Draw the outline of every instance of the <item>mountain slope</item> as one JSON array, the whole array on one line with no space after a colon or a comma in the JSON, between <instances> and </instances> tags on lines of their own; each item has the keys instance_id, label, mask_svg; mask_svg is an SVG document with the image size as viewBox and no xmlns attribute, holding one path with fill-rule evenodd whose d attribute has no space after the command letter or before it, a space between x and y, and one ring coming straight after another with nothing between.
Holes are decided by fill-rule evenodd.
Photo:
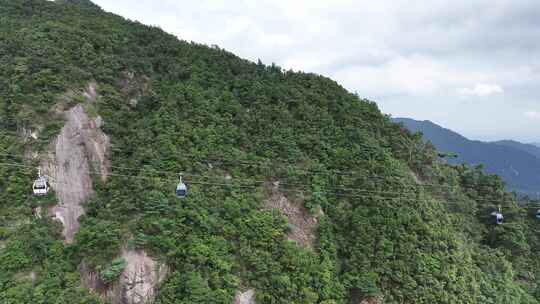
<instances>
[{"instance_id":1,"label":"mountain slope","mask_svg":"<svg viewBox=\"0 0 540 304\"><path fill-rule=\"evenodd\" d=\"M540 193L540 150L531 145L526 145L509 141L505 141L489 143L478 141L472 141L450 130L441 127L429 121L420 121L404 118L395 118L394 121L398 123L403 123L407 128L413 132L422 132L425 139L430 141L438 149L445 152L453 152L458 154L458 158L447 160L451 163L456 164L464 163L473 165L480 164L484 165L487 172L496 174L502 177L508 185L509 189L523 193L536 196Z\"/></svg>"},{"instance_id":2,"label":"mountain slope","mask_svg":"<svg viewBox=\"0 0 540 304\"><path fill-rule=\"evenodd\" d=\"M540 158L540 148L532 144L524 144L516 141L510 140L500 140L502 141L491 142L494 144L502 145L512 147L516 149L521 150L537 157Z\"/></svg>"},{"instance_id":3,"label":"mountain slope","mask_svg":"<svg viewBox=\"0 0 540 304\"><path fill-rule=\"evenodd\" d=\"M254 295L256 303L340 303L538 303L538 225L526 210L518 207L512 195L505 192L500 178L466 166L454 167L438 162L434 148L382 115L375 104L350 93L331 80L318 75L282 71L279 67L252 63L223 50L181 41L161 30L125 20L90 5L36 0L0 0L0 233L0 303L40 303L128 303L228 303ZM92 196L72 199L68 195L79 179L50 180L55 191L44 197L32 197L30 189L37 167L48 159L55 159L55 173L78 172L92 176L84 182ZM72 241L54 211L66 205L84 208ZM510 224L494 227L488 216L500 204ZM173 195L180 171L189 187L188 198L180 200ZM85 132L109 139L95 151L106 151L106 161L91 153L99 141ZM75 110L84 119L73 121L61 114ZM61 147L73 147L77 157L68 157Z\"/></svg>"}]
</instances>

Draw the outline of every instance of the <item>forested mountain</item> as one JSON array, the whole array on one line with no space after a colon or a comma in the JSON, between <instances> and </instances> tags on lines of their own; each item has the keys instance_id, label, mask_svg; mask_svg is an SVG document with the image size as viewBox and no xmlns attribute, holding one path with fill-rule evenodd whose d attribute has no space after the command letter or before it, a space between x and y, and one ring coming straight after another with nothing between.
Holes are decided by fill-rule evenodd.
<instances>
[{"instance_id":1,"label":"forested mountain","mask_svg":"<svg viewBox=\"0 0 540 304\"><path fill-rule=\"evenodd\" d=\"M394 122L401 123L412 132L422 132L424 139L429 141L438 149L444 152L450 152L458 154L456 158L447 158L448 162L454 164L464 164L475 165L482 164L487 172L500 175L507 184L509 189L524 194L537 197L540 193L540 148L533 145L524 144L513 141L508 141L486 142L470 140L452 131L439 126L429 121L419 121L407 118L393 118Z\"/></svg>"},{"instance_id":2,"label":"forested mountain","mask_svg":"<svg viewBox=\"0 0 540 304\"><path fill-rule=\"evenodd\" d=\"M350 93L334 81L318 75L283 70L276 66L249 62L219 48L189 43L156 29L105 12L86 1L0 0L0 303L18 304L39 303L184 303L313 303L336 304L357 303L539 303L540 223L534 218L535 209L519 206L498 176L485 174L477 168L440 163L435 148L381 114L375 103ZM45 196L32 196L32 185L39 168L53 189ZM183 200L174 195L180 171L190 192ZM505 218L505 224L495 226L489 215L500 206Z\"/></svg>"}]
</instances>

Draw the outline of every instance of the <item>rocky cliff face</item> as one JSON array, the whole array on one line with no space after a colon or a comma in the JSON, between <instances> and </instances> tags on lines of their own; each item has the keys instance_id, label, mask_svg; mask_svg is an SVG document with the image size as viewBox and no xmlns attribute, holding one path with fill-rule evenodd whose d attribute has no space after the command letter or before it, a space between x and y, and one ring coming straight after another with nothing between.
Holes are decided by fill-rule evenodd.
<instances>
[{"instance_id":1,"label":"rocky cliff face","mask_svg":"<svg viewBox=\"0 0 540 304\"><path fill-rule=\"evenodd\" d=\"M377 296L379 297L370 297L362 300L359 304L383 304L384 302L384 298L381 296Z\"/></svg>"},{"instance_id":2,"label":"rocky cliff face","mask_svg":"<svg viewBox=\"0 0 540 304\"><path fill-rule=\"evenodd\" d=\"M264 208L267 210L278 210L286 217L290 226L290 231L288 234L288 239L295 242L300 246L311 249L316 238L315 234L318 224L318 220L316 216L310 214L308 210L303 206L303 202L293 202L282 193L279 189L279 182L267 185L269 196L264 203Z\"/></svg>"},{"instance_id":3,"label":"rocky cliff face","mask_svg":"<svg viewBox=\"0 0 540 304\"><path fill-rule=\"evenodd\" d=\"M109 138L99 129L103 123L100 117L90 119L81 103L69 109L64 111L58 110L59 114L64 118L66 122L60 133L50 146L49 152L44 158L41 164L44 174L50 177L51 187L55 190L59 204L50 208L49 214L63 223L63 234L67 243L71 243L79 227L79 218L84 212L83 204L92 196L92 176L97 175L105 182L108 172L108 164L106 156L109 145ZM91 84L82 94L85 98L87 103L91 104L97 97L95 85Z\"/></svg>"},{"instance_id":4,"label":"rocky cliff face","mask_svg":"<svg viewBox=\"0 0 540 304\"><path fill-rule=\"evenodd\" d=\"M103 282L98 273L88 268L83 263L79 270L83 275L82 280L84 286L94 293L100 295L103 300L107 300L114 304L142 304L151 303L157 295L158 287L166 278L169 272L169 268L164 264L156 261L147 255L146 251L140 250L132 250L124 249L121 254L121 258L125 261L126 265L117 282L108 285Z\"/></svg>"},{"instance_id":5,"label":"rocky cliff face","mask_svg":"<svg viewBox=\"0 0 540 304\"><path fill-rule=\"evenodd\" d=\"M49 214L61 222L64 228L63 234L67 243L72 243L75 235L79 228L79 217L84 214L84 203L93 195L93 178L97 177L106 183L109 172L109 162L107 158L107 154L110 144L108 136L102 132L101 128L104 122L99 116L91 118L86 108L92 108L94 104L99 98L96 83L90 83L83 92L67 92L63 100L54 112L65 120L65 124L60 133L50 145L48 154L42 158L41 166L45 175L49 177L52 187L56 193L59 204L49 208ZM89 268L83 263L79 269L82 275L82 284L90 290L115 304L138 304L149 303L155 298L157 286L166 278L168 270L166 266L155 261L143 251L124 250L120 255L126 262L126 266L118 281L108 286L102 282L98 273ZM66 108L65 104L72 104L72 100L83 97L85 103Z\"/></svg>"},{"instance_id":6,"label":"rocky cliff face","mask_svg":"<svg viewBox=\"0 0 540 304\"><path fill-rule=\"evenodd\" d=\"M244 292L238 292L236 295L234 304L255 304L255 291L252 289L250 289Z\"/></svg>"},{"instance_id":7,"label":"rocky cliff face","mask_svg":"<svg viewBox=\"0 0 540 304\"><path fill-rule=\"evenodd\" d=\"M157 288L164 280L169 272L168 267L155 261L151 258L143 251L126 250L121 254L126 262L126 266L122 274L118 285L113 292L114 296L113 299L113 304L138 304L151 303L155 297L157 292Z\"/></svg>"}]
</instances>

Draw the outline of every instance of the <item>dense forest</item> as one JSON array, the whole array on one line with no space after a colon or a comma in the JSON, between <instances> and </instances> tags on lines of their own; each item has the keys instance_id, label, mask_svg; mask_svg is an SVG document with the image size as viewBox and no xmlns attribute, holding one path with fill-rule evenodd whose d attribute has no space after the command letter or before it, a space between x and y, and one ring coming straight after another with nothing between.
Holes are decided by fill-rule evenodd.
<instances>
[{"instance_id":1,"label":"dense forest","mask_svg":"<svg viewBox=\"0 0 540 304\"><path fill-rule=\"evenodd\" d=\"M155 303L233 303L237 291L253 288L258 303L382 303L540 303L540 222L534 218L534 209L507 193L499 176L484 174L480 167L452 166L440 161L434 148L383 115L373 102L350 93L335 82L319 75L281 70L279 66L249 62L219 48L185 42L154 27L145 26L105 12L88 1L0 0L0 303L12 304L43 303L102 303L108 301L82 284L81 264L97 272L105 285L114 285L126 264L118 255L126 247L141 249L171 269L155 296ZM35 216L35 209L45 209L58 203L53 190L47 197L32 197L31 185L40 161L28 154L44 155L65 123L54 114L60 102L67 108L82 104L89 116L103 118L103 130L110 138L110 176L105 182L93 175L94 193L86 205L73 243L63 241L62 224L46 216ZM287 238L293 228L281 211L264 208L270 192L277 190L318 220L312 246L304 246ZM95 82L99 99L89 105L81 98L67 98L91 84ZM182 201L174 196L178 172L184 172L190 195ZM489 215L500 206L505 218L504 225L495 225Z\"/></svg>"}]
</instances>

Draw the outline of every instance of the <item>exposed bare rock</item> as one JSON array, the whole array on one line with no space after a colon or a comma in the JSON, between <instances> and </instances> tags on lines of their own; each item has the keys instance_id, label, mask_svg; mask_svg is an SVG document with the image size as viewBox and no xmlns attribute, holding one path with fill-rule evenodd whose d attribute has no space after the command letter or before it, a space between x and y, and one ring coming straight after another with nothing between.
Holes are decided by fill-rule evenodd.
<instances>
[{"instance_id":1,"label":"exposed bare rock","mask_svg":"<svg viewBox=\"0 0 540 304\"><path fill-rule=\"evenodd\" d=\"M31 273L30 271L29 277L32 282L35 283L37 279L37 275L36 272L32 271Z\"/></svg>"},{"instance_id":2,"label":"exposed bare rock","mask_svg":"<svg viewBox=\"0 0 540 304\"><path fill-rule=\"evenodd\" d=\"M384 302L384 298L381 296L377 297L370 297L362 300L359 304L383 304Z\"/></svg>"},{"instance_id":3,"label":"exposed bare rock","mask_svg":"<svg viewBox=\"0 0 540 304\"><path fill-rule=\"evenodd\" d=\"M417 185L418 184L424 184L424 183L417 174L413 170L409 170L411 176Z\"/></svg>"},{"instance_id":4,"label":"exposed bare rock","mask_svg":"<svg viewBox=\"0 0 540 304\"><path fill-rule=\"evenodd\" d=\"M118 84L120 90L127 98L127 104L132 108L136 108L141 97L148 94L150 90L150 79L145 76L137 75L133 72L127 71L122 74L122 78Z\"/></svg>"},{"instance_id":5,"label":"exposed bare rock","mask_svg":"<svg viewBox=\"0 0 540 304\"><path fill-rule=\"evenodd\" d=\"M49 154L47 159L42 165L44 170L44 174L49 176L52 182L51 185L55 189L60 205L54 206L50 211L55 218L62 222L64 229L63 233L68 243L73 242L73 237L79 226L78 219L84 212L82 205L92 194L92 182L90 174L90 169L84 148L83 141L80 135L83 123L87 118L81 106L77 106L71 110L66 115L68 121L53 144L54 146L54 152Z\"/></svg>"},{"instance_id":6,"label":"exposed bare rock","mask_svg":"<svg viewBox=\"0 0 540 304\"><path fill-rule=\"evenodd\" d=\"M79 272L81 273L81 277L82 285L93 293L102 295L105 299L107 296L108 286L102 281L98 273L91 269L83 262L79 267Z\"/></svg>"},{"instance_id":7,"label":"exposed bare rock","mask_svg":"<svg viewBox=\"0 0 540 304\"><path fill-rule=\"evenodd\" d=\"M18 128L17 132L22 141L25 142L31 139L35 139L34 140L38 139L39 133L42 131L37 129L33 129L22 127L20 128Z\"/></svg>"},{"instance_id":8,"label":"exposed bare rock","mask_svg":"<svg viewBox=\"0 0 540 304\"><path fill-rule=\"evenodd\" d=\"M255 304L255 290L251 289L248 290L244 292L237 292L234 304Z\"/></svg>"},{"instance_id":9,"label":"exposed bare rock","mask_svg":"<svg viewBox=\"0 0 540 304\"><path fill-rule=\"evenodd\" d=\"M42 217L42 208L39 206L33 209L34 218L35 217L37 219L41 219Z\"/></svg>"},{"instance_id":10,"label":"exposed bare rock","mask_svg":"<svg viewBox=\"0 0 540 304\"><path fill-rule=\"evenodd\" d=\"M113 304L141 304L150 303L156 295L157 288L165 279L169 271L166 266L155 261L151 258L143 251L136 251L128 250L123 252L122 256L126 262L126 266L121 276L119 284L114 293Z\"/></svg>"},{"instance_id":11,"label":"exposed bare rock","mask_svg":"<svg viewBox=\"0 0 540 304\"><path fill-rule=\"evenodd\" d=\"M136 108L138 104L138 100L134 98L130 99L128 103L131 108Z\"/></svg>"},{"instance_id":12,"label":"exposed bare rock","mask_svg":"<svg viewBox=\"0 0 540 304\"><path fill-rule=\"evenodd\" d=\"M82 105L80 104L62 113L66 122L60 133L51 145L50 151L42 162L43 173L50 178L51 186L55 191L60 204L52 207L49 211L52 216L62 222L64 229L63 233L67 243L71 243L79 227L78 219L84 212L83 205L93 193L91 176L94 171L98 171L102 180L106 181L108 173L108 163L106 155L109 144L109 138L100 130L99 126L102 122L98 123L100 118L92 120L88 117ZM89 88L88 96L93 96L94 92ZM96 170L91 169L95 164Z\"/></svg>"},{"instance_id":13,"label":"exposed bare rock","mask_svg":"<svg viewBox=\"0 0 540 304\"><path fill-rule=\"evenodd\" d=\"M24 155L25 159L30 160L38 160L39 158L39 153L36 152L29 149L27 149L24 153Z\"/></svg>"},{"instance_id":14,"label":"exposed bare rock","mask_svg":"<svg viewBox=\"0 0 540 304\"><path fill-rule=\"evenodd\" d=\"M96 165L99 171L102 182L106 182L109 172L109 163L107 157L107 151L110 146L110 141L107 135L102 132L100 128L103 122L99 116L94 120L90 120L87 129L85 129L83 133L86 133L83 139L87 154L89 156L91 163Z\"/></svg>"},{"instance_id":15,"label":"exposed bare rock","mask_svg":"<svg viewBox=\"0 0 540 304\"><path fill-rule=\"evenodd\" d=\"M27 280L33 283L31 284L34 284L35 283L37 279L37 275L36 272L32 271L31 272L25 273L19 273L14 275L15 280Z\"/></svg>"},{"instance_id":16,"label":"exposed bare rock","mask_svg":"<svg viewBox=\"0 0 540 304\"><path fill-rule=\"evenodd\" d=\"M97 84L94 82L90 82L82 94L84 98L85 97L87 101L94 102L96 101L98 97L97 88Z\"/></svg>"},{"instance_id":17,"label":"exposed bare rock","mask_svg":"<svg viewBox=\"0 0 540 304\"><path fill-rule=\"evenodd\" d=\"M143 304L152 303L157 294L157 290L160 285L166 278L169 272L169 268L164 264L160 263L149 257L145 251L141 250L129 250L125 249L122 253L121 257L125 260L126 265L117 283L108 285L103 282L98 273L90 269L83 263L78 269L82 274L82 282L84 286L94 293L101 296L102 300L108 300L115 304Z\"/></svg>"},{"instance_id":18,"label":"exposed bare rock","mask_svg":"<svg viewBox=\"0 0 540 304\"><path fill-rule=\"evenodd\" d=\"M279 210L288 220L291 229L288 235L289 240L295 241L299 245L305 248L312 249L316 238L315 234L318 224L318 218L312 215L303 205L302 201L293 202L286 197L279 189L279 183L277 182L267 186L270 196L264 201L264 208L267 210Z\"/></svg>"}]
</instances>

